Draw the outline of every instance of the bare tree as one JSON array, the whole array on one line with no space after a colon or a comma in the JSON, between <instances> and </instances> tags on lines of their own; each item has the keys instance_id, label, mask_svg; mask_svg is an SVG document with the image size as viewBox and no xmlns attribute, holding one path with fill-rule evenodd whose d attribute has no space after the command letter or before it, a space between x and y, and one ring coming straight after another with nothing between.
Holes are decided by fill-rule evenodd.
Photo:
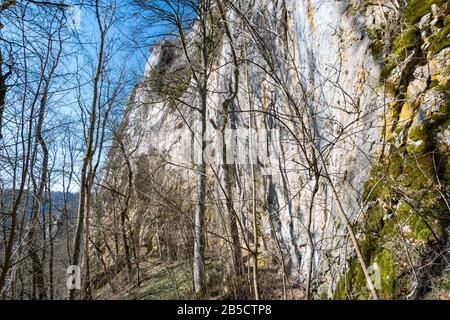
<instances>
[{"instance_id":1,"label":"bare tree","mask_svg":"<svg viewBox=\"0 0 450 320\"><path fill-rule=\"evenodd\" d=\"M90 205L89 201L92 190L92 182L95 175L93 161L95 152L96 132L100 129L98 124L99 120L99 108L101 79L104 71L105 59L105 48L107 44L107 35L114 18L114 6L104 8L99 0L95 0L95 17L99 35L99 41L98 48L95 71L92 81L93 90L92 91L92 98L89 113L89 118L87 123L83 123L86 134L86 143L84 157L81 166L81 172L78 211L78 218L73 247L73 253L72 264L79 265L83 230L86 222L88 224L89 217L84 216ZM75 289L70 290L70 299L75 299ZM88 232L89 228L84 231Z\"/></svg>"}]
</instances>

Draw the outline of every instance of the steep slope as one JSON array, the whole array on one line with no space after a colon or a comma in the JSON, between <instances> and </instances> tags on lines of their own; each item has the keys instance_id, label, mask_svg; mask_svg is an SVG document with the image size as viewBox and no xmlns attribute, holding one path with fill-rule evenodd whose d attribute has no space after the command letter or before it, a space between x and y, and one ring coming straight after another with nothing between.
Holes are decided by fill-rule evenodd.
<instances>
[{"instance_id":1,"label":"steep slope","mask_svg":"<svg viewBox=\"0 0 450 320\"><path fill-rule=\"evenodd\" d=\"M293 1L258 0L229 6L225 19L217 13L212 14L210 36L214 45L210 54L213 61L208 85L207 140L208 171L207 184L207 256L211 263L211 277L224 284L223 292L236 292L240 280L230 281L236 237L241 247L245 266L250 266L251 251L255 250L253 216L258 220L258 263L264 287L264 274L270 274L273 282L282 282L285 288L306 287L310 275L313 296L325 298L371 298L342 214L352 223L366 263L381 298L421 297L430 289L430 279L443 276L448 246L446 230L449 214L447 180L449 176L448 83L448 14L445 1L409 1L406 7L396 7L397 1L353 1L333 2L321 0ZM198 98L186 54L195 65L195 45L184 51L180 39L162 41L152 54L142 81L136 86L124 116L120 134L110 153L103 177L110 187L130 193L131 201L125 203L120 197L111 201L108 191L103 192L103 208L98 220L107 225L119 224L113 212L125 212L129 225L128 233L137 260L156 254L163 259L189 260L192 244L192 217L199 135ZM124 248L115 253L104 251L100 255L105 265L121 261ZM195 27L186 40L189 45L196 42ZM419 271L431 258L433 271ZM116 247L123 248L123 241L115 238ZM270 282L263 295L270 298Z\"/></svg>"}]
</instances>

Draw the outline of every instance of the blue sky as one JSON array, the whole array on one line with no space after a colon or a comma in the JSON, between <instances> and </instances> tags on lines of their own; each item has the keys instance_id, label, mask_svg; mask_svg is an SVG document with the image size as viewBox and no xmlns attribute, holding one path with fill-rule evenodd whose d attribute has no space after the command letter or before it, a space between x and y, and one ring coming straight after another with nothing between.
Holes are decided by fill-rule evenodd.
<instances>
[{"instance_id":1,"label":"blue sky","mask_svg":"<svg viewBox=\"0 0 450 320\"><path fill-rule=\"evenodd\" d=\"M95 60L99 39L99 33L95 18L94 6L88 4L94 0L87 0L82 6L75 4L73 9L67 10L67 15L80 14L74 18L79 25L72 25L73 35L67 38L64 45L65 55L59 66L61 78L56 77L56 81L46 117L46 133L48 141L56 145L62 138L62 129L55 129L56 125L62 122L73 123L71 131L77 137L82 138L80 114L76 89L79 80L84 84L81 90L83 100L88 105L91 100L92 78L95 68ZM151 22L144 16L148 13L131 5L132 0L117 0L115 21L109 33L109 39L112 39L114 55L108 67L108 73L112 78L116 77L123 68L126 80L126 88L122 97L122 107L126 104L128 95L133 86L142 78L147 60L150 54L149 49L154 41L160 40L164 29L158 21ZM35 41L38 48L45 51L46 41L45 34L52 31L46 29L46 25L51 18L51 14L46 16L46 12L54 9L29 5L25 11L21 11L30 4L19 0L14 8L9 12L2 12L2 21L5 25L1 32L4 38L13 40L20 44L21 37L20 26L20 15L25 12L31 33L25 33L28 40L26 47L30 54L34 51ZM9 120L8 136L12 142L17 131L14 122L14 109L21 107L20 98L23 94L23 86L13 86L9 97L12 108L6 113ZM25 70L34 76L38 75L40 68L38 60L28 57L30 66L21 69L15 78L19 80L19 74ZM20 62L20 46L17 51L19 59L15 61L15 66L21 67ZM55 190L60 190L60 182L55 177ZM33 84L27 89L30 98L33 94ZM42 19L42 24L36 23L35 19ZM40 13L42 17L36 18L35 13ZM40 33L35 37L36 27ZM71 0L75 3L80 3L76 0ZM83 66L80 72L79 66ZM57 153L62 154L61 149ZM15 89L16 93L11 95Z\"/></svg>"}]
</instances>

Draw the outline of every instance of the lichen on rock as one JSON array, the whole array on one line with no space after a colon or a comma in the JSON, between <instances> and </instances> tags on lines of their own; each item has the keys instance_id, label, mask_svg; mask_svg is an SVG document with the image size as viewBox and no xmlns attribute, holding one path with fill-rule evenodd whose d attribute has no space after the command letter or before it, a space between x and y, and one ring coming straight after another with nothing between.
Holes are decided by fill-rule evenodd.
<instances>
[{"instance_id":1,"label":"lichen on rock","mask_svg":"<svg viewBox=\"0 0 450 320\"><path fill-rule=\"evenodd\" d=\"M446 1L411 1L407 3L405 8L399 13L400 29L385 46L391 47L384 56L385 65L380 77L389 98L391 111L386 114L390 128L385 133L385 147L379 164L374 165L370 179L366 183L362 201L367 204L366 218L359 222L365 257L380 270L381 283L378 289L382 297L387 299L421 297L431 289L427 284L433 276L428 269L417 269L425 258L420 252L428 252L426 247L445 249L450 211L447 200L449 175L448 171L449 151L446 143L450 118L449 109L449 67L448 16ZM357 276L362 272L352 259L349 263L349 269L341 280L335 294L335 298L369 298L365 281L357 281ZM373 43L372 49L376 59L380 60L381 45L380 26L369 29L369 37ZM442 268L433 271L437 278L443 272ZM392 251L392 246L400 246L399 250Z\"/></svg>"}]
</instances>

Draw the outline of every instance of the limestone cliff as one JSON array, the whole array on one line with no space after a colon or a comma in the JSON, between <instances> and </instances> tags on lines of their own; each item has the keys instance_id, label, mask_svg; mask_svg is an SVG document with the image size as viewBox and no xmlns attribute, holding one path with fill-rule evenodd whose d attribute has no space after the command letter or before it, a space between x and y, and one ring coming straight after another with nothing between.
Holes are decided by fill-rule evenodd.
<instances>
[{"instance_id":1,"label":"limestone cliff","mask_svg":"<svg viewBox=\"0 0 450 320\"><path fill-rule=\"evenodd\" d=\"M289 288L304 288L311 264L313 296L323 298L371 298L346 228L338 213L340 205L351 223L381 298L421 298L432 289L439 295L448 295L448 240L450 157L449 100L450 52L448 3L444 0L398 1L256 0L239 1L227 7L226 18L212 25L211 38L215 45L210 54L213 61L208 86L207 135L209 164L207 178L207 256L212 262L211 277L228 273L230 266L229 226L226 210L235 212L244 260L249 259L248 248L254 248L252 214L257 213L260 255L258 259L262 274L269 273ZM127 213L136 253L144 257L165 255L169 259L190 259L191 225L195 187L195 165L198 148L198 98L188 64L195 60L195 45L184 50L180 39L164 40L153 50L141 82L136 85L122 120L120 140L111 148L103 180L124 191L132 184L132 200ZM114 224L113 212L122 210L124 202L112 199L106 202L99 218L104 224ZM238 90L231 104L226 103L234 84L236 66L239 74ZM223 153L234 151L235 162L223 165L227 160ZM101 258L107 265L114 255L106 250ZM195 44L195 31L184 40ZM230 31L231 37L224 32L224 22Z\"/></svg>"}]
</instances>

